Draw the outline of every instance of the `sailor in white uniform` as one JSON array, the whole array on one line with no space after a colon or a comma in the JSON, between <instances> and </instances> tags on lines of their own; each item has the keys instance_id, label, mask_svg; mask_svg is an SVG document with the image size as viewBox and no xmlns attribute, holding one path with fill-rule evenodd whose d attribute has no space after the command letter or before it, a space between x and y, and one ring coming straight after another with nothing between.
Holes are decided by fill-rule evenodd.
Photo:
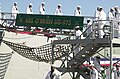
<instances>
[{"instance_id":1,"label":"sailor in white uniform","mask_svg":"<svg viewBox=\"0 0 120 79\"><path fill-rule=\"evenodd\" d=\"M119 26L120 22L120 10L117 5L116 7L115 5L114 9L115 13L114 11L115 15L114 13L116 22L114 22L114 30L115 28L114 33L114 37L117 38L120 36L119 34L120 28Z\"/></svg>"},{"instance_id":2,"label":"sailor in white uniform","mask_svg":"<svg viewBox=\"0 0 120 79\"><path fill-rule=\"evenodd\" d=\"M109 20L114 19L114 8L113 7L109 9L111 10L108 12L108 16Z\"/></svg>"},{"instance_id":3,"label":"sailor in white uniform","mask_svg":"<svg viewBox=\"0 0 120 79\"><path fill-rule=\"evenodd\" d=\"M100 56L97 56L95 57L93 62L94 66L95 67L99 74L97 75L100 75L101 71L100 58Z\"/></svg>"},{"instance_id":4,"label":"sailor in white uniform","mask_svg":"<svg viewBox=\"0 0 120 79\"><path fill-rule=\"evenodd\" d=\"M118 6L116 6L114 7L115 13L115 17L116 19L120 19L120 10Z\"/></svg>"},{"instance_id":5,"label":"sailor in white uniform","mask_svg":"<svg viewBox=\"0 0 120 79\"><path fill-rule=\"evenodd\" d=\"M98 79L98 72L94 66L93 64L91 67L90 75L90 79Z\"/></svg>"},{"instance_id":6,"label":"sailor in white uniform","mask_svg":"<svg viewBox=\"0 0 120 79\"><path fill-rule=\"evenodd\" d=\"M81 7L81 6L78 5L74 13L74 16L81 16L81 9L80 11Z\"/></svg>"},{"instance_id":7,"label":"sailor in white uniform","mask_svg":"<svg viewBox=\"0 0 120 79\"><path fill-rule=\"evenodd\" d=\"M96 69L100 72L101 70L100 62L100 58L101 57L97 56L94 58L94 62L93 62Z\"/></svg>"},{"instance_id":8,"label":"sailor in white uniform","mask_svg":"<svg viewBox=\"0 0 120 79\"><path fill-rule=\"evenodd\" d=\"M28 8L27 6L26 13L29 14L33 14L33 12L32 5L33 7L32 3L29 3Z\"/></svg>"},{"instance_id":9,"label":"sailor in white uniform","mask_svg":"<svg viewBox=\"0 0 120 79\"><path fill-rule=\"evenodd\" d=\"M78 39L82 33L79 26L77 26L75 27L76 35L76 39ZM81 37L82 40L83 36L83 34Z\"/></svg>"},{"instance_id":10,"label":"sailor in white uniform","mask_svg":"<svg viewBox=\"0 0 120 79\"><path fill-rule=\"evenodd\" d=\"M61 4L58 4L56 10L55 11L55 15L64 15L62 13Z\"/></svg>"},{"instance_id":11,"label":"sailor in white uniform","mask_svg":"<svg viewBox=\"0 0 120 79\"><path fill-rule=\"evenodd\" d=\"M51 67L51 71L48 72L45 78L46 79L61 79L61 73L58 71L52 66Z\"/></svg>"},{"instance_id":12,"label":"sailor in white uniform","mask_svg":"<svg viewBox=\"0 0 120 79\"><path fill-rule=\"evenodd\" d=\"M98 24L98 28L99 38L103 38L104 35L103 28L106 22L105 19L106 21L106 13L104 12L102 7L99 7L99 10L98 21L99 19ZM103 21L102 22L102 20L103 20Z\"/></svg>"},{"instance_id":13,"label":"sailor in white uniform","mask_svg":"<svg viewBox=\"0 0 120 79\"><path fill-rule=\"evenodd\" d=\"M39 8L39 11L41 15L45 15L45 2L42 2Z\"/></svg>"},{"instance_id":14,"label":"sailor in white uniform","mask_svg":"<svg viewBox=\"0 0 120 79\"><path fill-rule=\"evenodd\" d=\"M97 8L94 14L95 19L98 20L99 10L100 9L98 5Z\"/></svg>"},{"instance_id":15,"label":"sailor in white uniform","mask_svg":"<svg viewBox=\"0 0 120 79\"><path fill-rule=\"evenodd\" d=\"M91 19L89 17L87 20L87 35L88 37L90 33L91 34L93 30L92 25ZM90 37L91 37L91 36L90 35Z\"/></svg>"},{"instance_id":16,"label":"sailor in white uniform","mask_svg":"<svg viewBox=\"0 0 120 79\"><path fill-rule=\"evenodd\" d=\"M81 33L82 35L82 33L79 26L76 26L75 29L75 38L78 39L84 39L83 38L83 34L82 36ZM74 52L74 56L75 55L79 52L81 48L80 44L77 44L73 47L75 48ZM80 38L80 34L81 36L81 38Z\"/></svg>"},{"instance_id":17,"label":"sailor in white uniform","mask_svg":"<svg viewBox=\"0 0 120 79\"><path fill-rule=\"evenodd\" d=\"M12 8L12 19L16 19L17 14L19 13L17 5L17 2L14 2Z\"/></svg>"},{"instance_id":18,"label":"sailor in white uniform","mask_svg":"<svg viewBox=\"0 0 120 79\"><path fill-rule=\"evenodd\" d=\"M110 79L110 68L109 66L106 70L106 79ZM112 72L112 79L115 79L114 76L113 70Z\"/></svg>"},{"instance_id":19,"label":"sailor in white uniform","mask_svg":"<svg viewBox=\"0 0 120 79\"><path fill-rule=\"evenodd\" d=\"M58 4L56 9L54 15L63 15L61 7L61 4ZM55 30L62 31L62 29L61 29L57 29Z\"/></svg>"}]
</instances>

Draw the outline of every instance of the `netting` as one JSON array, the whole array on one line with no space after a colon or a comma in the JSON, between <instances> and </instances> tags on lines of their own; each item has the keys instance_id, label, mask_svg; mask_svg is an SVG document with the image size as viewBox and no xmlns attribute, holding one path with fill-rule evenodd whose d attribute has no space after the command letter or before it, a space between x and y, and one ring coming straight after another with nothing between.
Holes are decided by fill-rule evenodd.
<instances>
[{"instance_id":1,"label":"netting","mask_svg":"<svg viewBox=\"0 0 120 79\"><path fill-rule=\"evenodd\" d=\"M11 42L3 40L4 43L6 44L15 51L19 54L22 55L22 56L35 61L42 62L42 61L45 62L51 62L52 58L52 44L51 43L49 44L38 47L35 48L26 46ZM63 57L67 55L71 52L71 47L73 47L69 44L64 44L66 45L63 44L61 45L55 45L54 50L54 60L58 60Z\"/></svg>"},{"instance_id":2,"label":"netting","mask_svg":"<svg viewBox=\"0 0 120 79\"><path fill-rule=\"evenodd\" d=\"M0 53L0 79L4 79L5 74L9 63L12 56L12 53L6 53L4 54Z\"/></svg>"}]
</instances>

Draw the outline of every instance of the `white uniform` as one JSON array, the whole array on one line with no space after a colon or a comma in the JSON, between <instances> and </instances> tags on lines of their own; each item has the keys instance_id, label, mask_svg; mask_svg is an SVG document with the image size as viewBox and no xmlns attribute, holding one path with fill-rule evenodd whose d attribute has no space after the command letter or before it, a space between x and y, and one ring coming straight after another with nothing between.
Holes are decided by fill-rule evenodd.
<instances>
[{"instance_id":1,"label":"white uniform","mask_svg":"<svg viewBox=\"0 0 120 79\"><path fill-rule=\"evenodd\" d=\"M119 6L115 6L115 17L116 19L120 19L120 11L118 7Z\"/></svg>"},{"instance_id":2,"label":"white uniform","mask_svg":"<svg viewBox=\"0 0 120 79\"><path fill-rule=\"evenodd\" d=\"M61 73L59 71L56 70L52 73L53 79L61 79ZM45 78L46 79L52 79L50 76L51 72L52 71L49 71Z\"/></svg>"},{"instance_id":3,"label":"white uniform","mask_svg":"<svg viewBox=\"0 0 120 79\"><path fill-rule=\"evenodd\" d=\"M59 4L57 5L61 7L59 8L57 7L55 11L55 15L63 15L62 12L61 5Z\"/></svg>"},{"instance_id":4,"label":"white uniform","mask_svg":"<svg viewBox=\"0 0 120 79\"><path fill-rule=\"evenodd\" d=\"M120 79L120 74L119 67L115 67L117 68L114 68L114 79Z\"/></svg>"},{"instance_id":5,"label":"white uniform","mask_svg":"<svg viewBox=\"0 0 120 79\"><path fill-rule=\"evenodd\" d=\"M114 37L119 37L119 28L120 28L118 24L118 21L119 21L120 23L120 11L117 5L115 8L115 19L117 20L119 20L115 22L114 23ZM116 30L115 31L115 29L116 29Z\"/></svg>"},{"instance_id":6,"label":"white uniform","mask_svg":"<svg viewBox=\"0 0 120 79\"><path fill-rule=\"evenodd\" d=\"M87 28L89 28L87 31L87 37L92 31L93 30L91 24L92 26L92 22L88 22L90 23L87 23Z\"/></svg>"},{"instance_id":7,"label":"white uniform","mask_svg":"<svg viewBox=\"0 0 120 79\"><path fill-rule=\"evenodd\" d=\"M96 9L94 16L97 17L98 17L99 13L98 15L99 11L97 10Z\"/></svg>"},{"instance_id":8,"label":"white uniform","mask_svg":"<svg viewBox=\"0 0 120 79\"><path fill-rule=\"evenodd\" d=\"M81 9L80 11L81 6L78 5L74 13L74 16L81 16ZM78 10L78 8L79 8L79 9Z\"/></svg>"},{"instance_id":9,"label":"white uniform","mask_svg":"<svg viewBox=\"0 0 120 79\"><path fill-rule=\"evenodd\" d=\"M114 17L114 13L109 11L108 13L108 17L109 19L113 19Z\"/></svg>"},{"instance_id":10,"label":"white uniform","mask_svg":"<svg viewBox=\"0 0 120 79\"><path fill-rule=\"evenodd\" d=\"M91 78L89 79L98 79L98 72L94 67L91 71L90 76Z\"/></svg>"},{"instance_id":11,"label":"white uniform","mask_svg":"<svg viewBox=\"0 0 120 79\"><path fill-rule=\"evenodd\" d=\"M76 40L79 36L80 38L80 35L83 33L79 30L77 30L76 33ZM81 37L82 40L83 36L83 34Z\"/></svg>"},{"instance_id":12,"label":"white uniform","mask_svg":"<svg viewBox=\"0 0 120 79\"><path fill-rule=\"evenodd\" d=\"M41 15L45 15L45 7L43 6L41 6L46 4L44 3L42 3L40 7L39 10Z\"/></svg>"},{"instance_id":13,"label":"white uniform","mask_svg":"<svg viewBox=\"0 0 120 79\"><path fill-rule=\"evenodd\" d=\"M27 7L26 13L29 14L33 14L33 12L32 8Z\"/></svg>"},{"instance_id":14,"label":"white uniform","mask_svg":"<svg viewBox=\"0 0 120 79\"><path fill-rule=\"evenodd\" d=\"M97 9L94 14L95 19L98 20L99 10L98 12L99 7L98 5Z\"/></svg>"},{"instance_id":15,"label":"white uniform","mask_svg":"<svg viewBox=\"0 0 120 79\"><path fill-rule=\"evenodd\" d=\"M81 11L79 10L75 10L74 16L81 16Z\"/></svg>"},{"instance_id":16,"label":"white uniform","mask_svg":"<svg viewBox=\"0 0 120 79\"><path fill-rule=\"evenodd\" d=\"M17 14L19 13L17 5L17 2L15 7L15 5L13 5L12 10L12 18L15 19L16 19Z\"/></svg>"},{"instance_id":17,"label":"white uniform","mask_svg":"<svg viewBox=\"0 0 120 79\"><path fill-rule=\"evenodd\" d=\"M114 79L119 79L118 74L116 70L114 70Z\"/></svg>"},{"instance_id":18,"label":"white uniform","mask_svg":"<svg viewBox=\"0 0 120 79\"><path fill-rule=\"evenodd\" d=\"M97 71L101 72L101 68L100 64L97 60L96 57L95 57L93 62L95 67L97 70Z\"/></svg>"},{"instance_id":19,"label":"white uniform","mask_svg":"<svg viewBox=\"0 0 120 79\"><path fill-rule=\"evenodd\" d=\"M110 66L106 71L106 79L110 79ZM112 71L112 79L114 79L114 73Z\"/></svg>"},{"instance_id":20,"label":"white uniform","mask_svg":"<svg viewBox=\"0 0 120 79\"><path fill-rule=\"evenodd\" d=\"M103 38L104 32L103 33L103 28L106 22L107 21L99 21L98 23L98 27L99 31L98 29L99 37L102 38ZM102 10L100 13L99 11L98 20L106 20L106 13Z\"/></svg>"},{"instance_id":21,"label":"white uniform","mask_svg":"<svg viewBox=\"0 0 120 79\"><path fill-rule=\"evenodd\" d=\"M76 37L78 37L83 33L79 30L77 30L76 33Z\"/></svg>"},{"instance_id":22,"label":"white uniform","mask_svg":"<svg viewBox=\"0 0 120 79\"><path fill-rule=\"evenodd\" d=\"M45 15L45 7L40 6L40 13L41 15Z\"/></svg>"},{"instance_id":23,"label":"white uniform","mask_svg":"<svg viewBox=\"0 0 120 79\"><path fill-rule=\"evenodd\" d=\"M56 15L63 15L62 12L62 10L60 9L56 9L55 14Z\"/></svg>"},{"instance_id":24,"label":"white uniform","mask_svg":"<svg viewBox=\"0 0 120 79\"><path fill-rule=\"evenodd\" d=\"M115 18L118 19L119 19L119 11L115 11Z\"/></svg>"},{"instance_id":25,"label":"white uniform","mask_svg":"<svg viewBox=\"0 0 120 79\"><path fill-rule=\"evenodd\" d=\"M32 7L29 7L31 5L32 6L32 4L30 3L26 10L26 13L29 14L33 14L33 10Z\"/></svg>"},{"instance_id":26,"label":"white uniform","mask_svg":"<svg viewBox=\"0 0 120 79\"><path fill-rule=\"evenodd\" d=\"M109 20L113 20L115 18L114 9L113 7L109 9L111 10L108 12L108 18ZM118 37L118 30L114 30L114 37ZM117 28L118 26L118 25L115 21L114 23L114 28Z\"/></svg>"},{"instance_id":27,"label":"white uniform","mask_svg":"<svg viewBox=\"0 0 120 79\"><path fill-rule=\"evenodd\" d=\"M94 63L94 67L95 67L98 73L98 75L100 75L101 70L101 66L99 60L98 61L96 57L95 56L93 63ZM101 78L99 76L97 77Z\"/></svg>"},{"instance_id":28,"label":"white uniform","mask_svg":"<svg viewBox=\"0 0 120 79\"><path fill-rule=\"evenodd\" d=\"M79 44L77 44L73 47L75 48L74 53L75 56L80 50L80 48ZM76 35L76 39L78 39L82 33L80 30L77 30L76 33L75 37ZM83 34L81 37L82 40L83 36Z\"/></svg>"}]
</instances>

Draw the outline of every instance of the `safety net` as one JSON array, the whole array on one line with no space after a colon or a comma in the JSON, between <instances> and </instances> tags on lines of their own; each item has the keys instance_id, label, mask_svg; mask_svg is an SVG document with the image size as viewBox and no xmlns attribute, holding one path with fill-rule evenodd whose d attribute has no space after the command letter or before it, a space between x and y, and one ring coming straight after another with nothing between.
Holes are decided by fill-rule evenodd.
<instances>
[{"instance_id":1,"label":"safety net","mask_svg":"<svg viewBox=\"0 0 120 79\"><path fill-rule=\"evenodd\" d=\"M71 50L71 47L73 47L69 44L64 44L66 45L63 44L59 45L59 44L54 46L53 51L54 49L54 55L52 52L52 43L41 46L34 48L36 47L30 47L23 45L22 45L15 43L3 40L4 43L8 45L8 46L19 54L22 55L22 56L35 61L42 62L47 62L47 63L52 61L52 59L57 60L58 60L63 57L69 54Z\"/></svg>"},{"instance_id":2,"label":"safety net","mask_svg":"<svg viewBox=\"0 0 120 79\"><path fill-rule=\"evenodd\" d=\"M5 74L9 63L12 56L12 53L0 53L0 79L4 79Z\"/></svg>"}]
</instances>

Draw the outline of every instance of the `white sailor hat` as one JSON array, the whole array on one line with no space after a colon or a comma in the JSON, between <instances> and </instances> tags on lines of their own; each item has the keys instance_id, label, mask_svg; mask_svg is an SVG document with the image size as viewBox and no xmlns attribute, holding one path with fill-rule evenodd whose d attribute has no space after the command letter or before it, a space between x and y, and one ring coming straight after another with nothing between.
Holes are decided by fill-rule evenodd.
<instances>
[{"instance_id":1,"label":"white sailor hat","mask_svg":"<svg viewBox=\"0 0 120 79\"><path fill-rule=\"evenodd\" d=\"M32 2L31 4L30 2L29 5L33 6Z\"/></svg>"},{"instance_id":2,"label":"white sailor hat","mask_svg":"<svg viewBox=\"0 0 120 79\"><path fill-rule=\"evenodd\" d=\"M81 27L78 26L75 27L76 29Z\"/></svg>"},{"instance_id":3,"label":"white sailor hat","mask_svg":"<svg viewBox=\"0 0 120 79\"><path fill-rule=\"evenodd\" d=\"M61 4L59 4L57 5L61 7Z\"/></svg>"},{"instance_id":4,"label":"white sailor hat","mask_svg":"<svg viewBox=\"0 0 120 79\"><path fill-rule=\"evenodd\" d=\"M114 10L114 8L112 7L109 9Z\"/></svg>"},{"instance_id":5,"label":"white sailor hat","mask_svg":"<svg viewBox=\"0 0 120 79\"><path fill-rule=\"evenodd\" d=\"M87 20L91 20L89 17Z\"/></svg>"},{"instance_id":6,"label":"white sailor hat","mask_svg":"<svg viewBox=\"0 0 120 79\"><path fill-rule=\"evenodd\" d=\"M116 8L118 8L118 6L113 7Z\"/></svg>"},{"instance_id":7,"label":"white sailor hat","mask_svg":"<svg viewBox=\"0 0 120 79\"><path fill-rule=\"evenodd\" d=\"M104 7L100 6L98 7L101 9Z\"/></svg>"},{"instance_id":8,"label":"white sailor hat","mask_svg":"<svg viewBox=\"0 0 120 79\"><path fill-rule=\"evenodd\" d=\"M45 5L45 2L40 3Z\"/></svg>"},{"instance_id":9,"label":"white sailor hat","mask_svg":"<svg viewBox=\"0 0 120 79\"><path fill-rule=\"evenodd\" d=\"M76 6L79 8L81 8L81 6L79 5Z\"/></svg>"},{"instance_id":10,"label":"white sailor hat","mask_svg":"<svg viewBox=\"0 0 120 79\"><path fill-rule=\"evenodd\" d=\"M17 2L14 2L14 4L17 4Z\"/></svg>"},{"instance_id":11,"label":"white sailor hat","mask_svg":"<svg viewBox=\"0 0 120 79\"><path fill-rule=\"evenodd\" d=\"M101 9L100 8L100 6L97 6L97 10Z\"/></svg>"}]
</instances>

